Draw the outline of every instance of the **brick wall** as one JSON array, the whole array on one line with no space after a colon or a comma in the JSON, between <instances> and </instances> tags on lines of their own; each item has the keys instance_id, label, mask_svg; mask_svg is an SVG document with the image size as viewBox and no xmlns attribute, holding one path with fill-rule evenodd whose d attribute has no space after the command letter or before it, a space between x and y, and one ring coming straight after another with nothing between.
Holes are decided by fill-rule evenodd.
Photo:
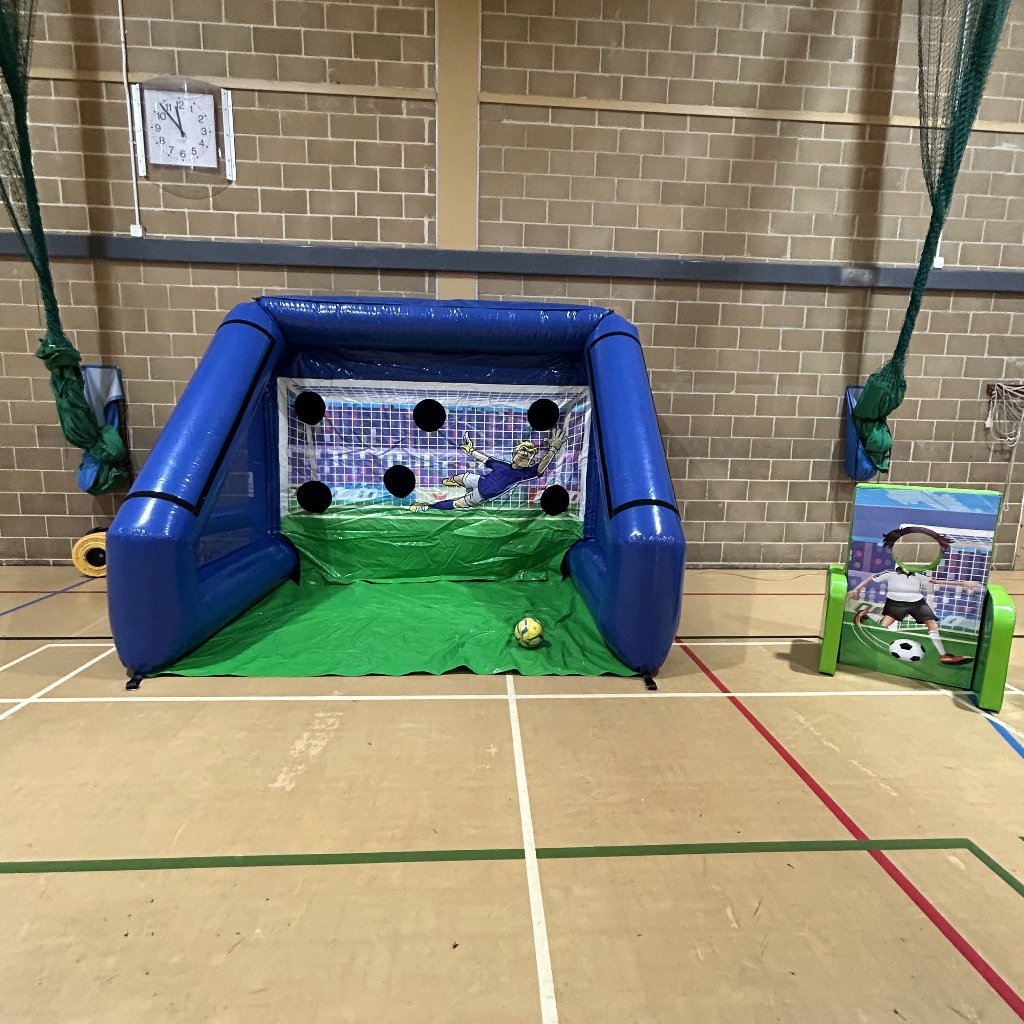
<instances>
[{"instance_id":1,"label":"brick wall","mask_svg":"<svg viewBox=\"0 0 1024 1024\"><path fill-rule=\"evenodd\" d=\"M433 4L428 0L396 0L372 2L337 2L326 0L129 0L124 4L131 69L144 74L330 84L424 87L433 85L434 33ZM119 72L121 67L116 0L39 0L33 59L36 67Z\"/></svg>"},{"instance_id":2,"label":"brick wall","mask_svg":"<svg viewBox=\"0 0 1024 1024\"><path fill-rule=\"evenodd\" d=\"M842 263L915 263L928 216L917 146L914 11L872 1L773 3L715 0L482 0L479 232L483 248ZM233 86L239 179L229 187L141 183L142 220L151 236L430 246L436 237L434 13L429 0L125 0L131 73L174 74L223 79ZM640 326L674 481L683 504L692 565L818 565L841 556L853 487L839 467L839 407L845 385L861 382L892 348L906 296L884 290L761 288L704 284L491 277L479 279L480 298L570 300L612 306ZM67 326L87 360L117 361L126 374L134 455L144 458L224 312L237 301L268 292L432 295L433 276L58 260L54 267ZM998 557L1013 560L1024 473L986 440L984 386L989 380L1024 378L1024 295L928 293L908 369L909 397L894 422L897 447L892 482L985 485L1008 491ZM47 229L123 235L134 220L115 0L40 0L31 113ZM84 530L110 521L117 499L93 499L74 490L76 455L61 440L42 367L32 354L42 325L34 284L23 261L0 258L0 428L10 441L0 449L0 559L61 561ZM1015 4L980 116L993 124L973 135L941 250L948 265L1024 269L1024 10Z\"/></svg>"},{"instance_id":3,"label":"brick wall","mask_svg":"<svg viewBox=\"0 0 1024 1024\"><path fill-rule=\"evenodd\" d=\"M916 114L916 12L913 0L902 5L874 0L772 0L766 3L753 0L482 0L482 89L487 92L783 110L889 115L891 94L897 94L893 114ZM1002 49L997 57L979 117L1020 122L1024 97L1024 67L1018 57L1024 42L1024 15L1012 9Z\"/></svg>"},{"instance_id":4,"label":"brick wall","mask_svg":"<svg viewBox=\"0 0 1024 1024\"><path fill-rule=\"evenodd\" d=\"M899 30L899 6L856 0L839 6L808 3L703 2L699 0L554 0L525 4L517 0L484 0L484 90L502 93L532 93L563 97L583 96L638 101L844 112L852 104L887 114L890 94L882 72L893 64L887 53L894 49Z\"/></svg>"},{"instance_id":5,"label":"brick wall","mask_svg":"<svg viewBox=\"0 0 1024 1024\"><path fill-rule=\"evenodd\" d=\"M481 107L481 243L482 247L593 250L654 255L866 263L916 263L931 211L921 179L917 134L905 128L581 110L495 104ZM941 251L950 264L1012 268L1024 266L1024 142L1019 135L986 132L966 154Z\"/></svg>"}]
</instances>

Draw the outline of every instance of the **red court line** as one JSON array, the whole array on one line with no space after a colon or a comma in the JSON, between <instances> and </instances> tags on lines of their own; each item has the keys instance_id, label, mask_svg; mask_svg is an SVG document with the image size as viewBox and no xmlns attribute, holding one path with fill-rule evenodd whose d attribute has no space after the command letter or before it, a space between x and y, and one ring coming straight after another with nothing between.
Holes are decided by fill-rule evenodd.
<instances>
[{"instance_id":1,"label":"red court line","mask_svg":"<svg viewBox=\"0 0 1024 1024\"><path fill-rule=\"evenodd\" d=\"M939 910L935 907L883 851L872 850L867 852L1011 1009L1020 1019L1024 1021L1024 1000L981 955ZM732 695L730 690L686 644L681 644L682 649L707 677L728 699L756 730L783 759L853 837L859 840L869 840L868 836L774 735L740 699Z\"/></svg>"}]
</instances>

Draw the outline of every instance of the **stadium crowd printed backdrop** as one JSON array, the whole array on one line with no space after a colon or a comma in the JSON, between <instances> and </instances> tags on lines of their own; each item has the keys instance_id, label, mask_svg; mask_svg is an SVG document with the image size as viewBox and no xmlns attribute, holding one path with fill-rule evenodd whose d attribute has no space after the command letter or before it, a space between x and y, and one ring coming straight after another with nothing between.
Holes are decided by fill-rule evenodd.
<instances>
[{"instance_id":1,"label":"stadium crowd printed backdrop","mask_svg":"<svg viewBox=\"0 0 1024 1024\"><path fill-rule=\"evenodd\" d=\"M963 687L970 686L999 508L999 495L993 492L949 491L864 485L857 489L851 533L847 599L841 644L844 662L887 673Z\"/></svg>"},{"instance_id":2,"label":"stadium crowd printed backdrop","mask_svg":"<svg viewBox=\"0 0 1024 1024\"><path fill-rule=\"evenodd\" d=\"M281 448L281 515L327 509L309 508L299 490L313 482L332 507L390 510L394 512L484 510L494 513L546 513L581 520L585 510L585 488L591 407L588 388L574 387L347 381L282 378L278 381ZM319 396L323 403L303 422L305 396Z\"/></svg>"}]
</instances>

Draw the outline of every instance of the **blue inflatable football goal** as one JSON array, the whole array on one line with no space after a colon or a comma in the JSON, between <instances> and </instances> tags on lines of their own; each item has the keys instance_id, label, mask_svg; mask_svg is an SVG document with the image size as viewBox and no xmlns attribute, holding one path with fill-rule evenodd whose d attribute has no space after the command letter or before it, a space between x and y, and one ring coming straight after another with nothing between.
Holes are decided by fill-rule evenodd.
<instances>
[{"instance_id":1,"label":"blue inflatable football goal","mask_svg":"<svg viewBox=\"0 0 1024 1024\"><path fill-rule=\"evenodd\" d=\"M239 305L224 319L108 533L109 609L118 654L132 675L163 672L285 675L438 672L462 666L478 671L655 673L677 635L685 544L637 330L611 310L586 306L395 299L268 297ZM543 646L527 652L513 641L512 626L528 614L545 626Z\"/></svg>"}]
</instances>

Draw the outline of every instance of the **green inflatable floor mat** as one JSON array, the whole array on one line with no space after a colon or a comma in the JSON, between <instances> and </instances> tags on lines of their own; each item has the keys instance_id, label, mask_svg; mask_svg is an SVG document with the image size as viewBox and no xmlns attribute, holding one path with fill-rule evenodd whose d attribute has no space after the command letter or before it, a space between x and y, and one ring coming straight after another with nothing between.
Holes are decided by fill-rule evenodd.
<instances>
[{"instance_id":1,"label":"green inflatable floor mat","mask_svg":"<svg viewBox=\"0 0 1024 1024\"><path fill-rule=\"evenodd\" d=\"M284 517L281 531L301 553L304 580L312 573L324 582L346 584L358 582L389 583L450 580L495 581L558 580L565 551L582 536L582 523L569 517L551 517L532 510L503 510L499 513L481 510L411 512L406 508L363 506L353 509L335 509L322 516L300 513Z\"/></svg>"},{"instance_id":2,"label":"green inflatable floor mat","mask_svg":"<svg viewBox=\"0 0 1024 1024\"><path fill-rule=\"evenodd\" d=\"M190 676L226 675L283 677L436 674L463 668L479 674L515 672L525 675L636 675L608 649L584 601L571 579L548 581L453 581L329 584L316 579L299 585L288 581L188 655L163 671L167 674ZM531 651L519 647L512 635L513 625L526 615L538 619L545 628L545 644Z\"/></svg>"}]
</instances>

